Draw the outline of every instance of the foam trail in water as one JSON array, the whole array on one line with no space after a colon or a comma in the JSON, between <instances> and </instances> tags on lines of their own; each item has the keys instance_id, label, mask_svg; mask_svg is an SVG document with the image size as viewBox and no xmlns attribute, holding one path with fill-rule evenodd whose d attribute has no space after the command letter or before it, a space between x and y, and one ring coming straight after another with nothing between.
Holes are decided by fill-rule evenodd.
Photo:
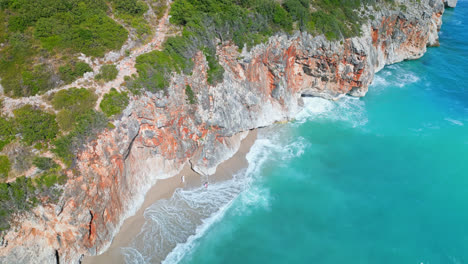
<instances>
[{"instance_id":1,"label":"foam trail in water","mask_svg":"<svg viewBox=\"0 0 468 264\"><path fill-rule=\"evenodd\" d=\"M415 73L411 71L401 68L398 64L394 64L385 67L383 71L378 74L380 75L375 75L374 79L368 90L372 90L374 92L380 92L384 90L388 87L397 87L401 88L405 87L410 84L420 81L420 77Z\"/></svg>"},{"instance_id":2,"label":"foam trail in water","mask_svg":"<svg viewBox=\"0 0 468 264\"><path fill-rule=\"evenodd\" d=\"M157 202L145 210L144 216L146 221L141 231L134 240L130 250L124 251L123 253L128 263L135 261L136 250L143 257L136 263L158 263L164 260L164 258L177 244L185 242L187 238L196 233L197 227L203 224L203 220L209 217L223 206L227 204L237 196L243 188L244 183L242 179L238 179L240 184L233 184L234 180L212 184L206 189L202 187L191 190L187 190L177 189L172 197L168 200L162 200Z\"/></svg>"},{"instance_id":3,"label":"foam trail in water","mask_svg":"<svg viewBox=\"0 0 468 264\"><path fill-rule=\"evenodd\" d=\"M300 125L301 124L307 121L323 119L329 121L343 121L350 124L354 127L364 126L368 121L364 102L358 98L346 96L336 101L332 101L321 98L304 98L304 109L297 115L296 119Z\"/></svg>"},{"instance_id":4,"label":"foam trail in water","mask_svg":"<svg viewBox=\"0 0 468 264\"><path fill-rule=\"evenodd\" d=\"M269 204L269 191L258 183L264 164L282 162L286 159L291 159L302 155L309 144L303 137L296 137L290 133L290 127L281 125L263 129L246 157L250 165L246 169L238 173L230 180L211 184L208 189L202 187L191 190L178 189L170 199L157 202L145 210L144 214L146 221L141 231L134 240L130 247L121 249L127 263L177 263L193 250L199 239L211 226L222 218L227 210L235 203L234 213L243 214L249 213L251 209L260 206L268 210ZM309 120L321 119L343 121L355 127L364 125L367 121L364 102L358 99L350 97L345 97L336 102L318 98L304 98L305 106L303 111L298 115L296 124L299 125Z\"/></svg>"},{"instance_id":5,"label":"foam trail in water","mask_svg":"<svg viewBox=\"0 0 468 264\"><path fill-rule=\"evenodd\" d=\"M191 190L178 189L169 200L161 200L146 209L144 214L146 221L141 231L134 240L130 247L121 249L127 263L177 263L185 256L190 253L197 244L197 240L215 223L221 219L234 202L236 202L235 213L244 214L249 213L251 209L259 206L268 209L269 203L269 190L258 184L252 184L258 179L264 164L276 160L289 159L302 155L307 144L304 138L295 139L289 135L287 129L277 129L273 131L266 130L260 134L246 157L249 163L247 168L239 172L230 180L211 184L207 189L202 187Z\"/></svg>"},{"instance_id":6,"label":"foam trail in water","mask_svg":"<svg viewBox=\"0 0 468 264\"><path fill-rule=\"evenodd\" d=\"M210 217L203 221L203 224L198 227L194 235L190 236L186 242L178 244L174 250L167 256L163 263L177 263L186 256L192 253L198 244L199 240L212 225L222 219L227 210L231 210L236 214L249 214L253 208L261 207L265 209L269 208L270 195L269 190L257 182L261 180L261 171L267 163L273 162L286 159L290 159L302 154L306 145L303 138L296 140L292 137L287 138L287 131L278 130L270 131L267 130L260 134L257 140L245 158L250 162L248 168L244 171L236 175L235 179L227 184L233 184L240 185L242 190L238 195ZM280 139L285 139L286 136L286 141L280 141Z\"/></svg>"}]
</instances>

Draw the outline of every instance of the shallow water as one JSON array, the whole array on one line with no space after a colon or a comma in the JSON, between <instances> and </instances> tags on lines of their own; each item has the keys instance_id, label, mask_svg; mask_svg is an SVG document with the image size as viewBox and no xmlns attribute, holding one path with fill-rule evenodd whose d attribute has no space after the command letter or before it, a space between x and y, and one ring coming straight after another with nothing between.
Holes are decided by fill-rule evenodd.
<instances>
[{"instance_id":1,"label":"shallow water","mask_svg":"<svg viewBox=\"0 0 468 264\"><path fill-rule=\"evenodd\" d=\"M160 262L165 258L164 263L422 263L468 263L468 83L465 78L468 68L468 1L460 1L456 9L446 11L440 39L441 47L431 48L423 58L390 66L379 72L366 97L360 99L348 98L335 102L307 97L305 109L294 122L261 130L258 139L247 156L249 168L238 173L234 180L211 185L209 190L178 191L170 200L157 202L145 212L147 222L132 246L123 250L128 263ZM189 235L189 242L183 243Z\"/></svg>"}]
</instances>

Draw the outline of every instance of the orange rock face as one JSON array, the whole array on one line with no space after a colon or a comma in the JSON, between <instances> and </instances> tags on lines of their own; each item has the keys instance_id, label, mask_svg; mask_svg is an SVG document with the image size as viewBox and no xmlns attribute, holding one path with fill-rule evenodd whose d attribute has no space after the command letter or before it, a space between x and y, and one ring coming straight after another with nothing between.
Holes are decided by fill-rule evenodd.
<instances>
[{"instance_id":1,"label":"orange rock face","mask_svg":"<svg viewBox=\"0 0 468 264\"><path fill-rule=\"evenodd\" d=\"M22 218L17 227L4 236L0 248L0 262L14 262L18 258L35 263L53 263L58 257L62 263L75 263L84 255L94 255L106 249L123 220L134 212L142 202L145 193L157 180L175 175L186 162L190 161L194 170L202 174L213 173L217 165L234 154L238 147L239 133L291 118L301 109L302 101L301 96L320 96L332 99L345 95L364 96L375 72L387 64L420 57L426 51L426 45L437 45L437 31L440 27L443 2L421 0L421 8L405 15L391 11L380 12L372 23L363 28L363 33L361 37L331 42L322 37L313 37L304 33L297 33L292 36L279 35L247 52L239 53L237 46L227 43L217 49L220 63L225 69L224 81L214 86L207 85L207 63L201 51L194 58L195 67L191 76L175 75L169 88L164 92L134 96L121 119L115 122L116 129L104 131L78 154L74 168L68 172L68 179L63 196L58 205L41 206ZM188 104L185 92L186 85L190 85L196 96L197 104Z\"/></svg>"}]
</instances>

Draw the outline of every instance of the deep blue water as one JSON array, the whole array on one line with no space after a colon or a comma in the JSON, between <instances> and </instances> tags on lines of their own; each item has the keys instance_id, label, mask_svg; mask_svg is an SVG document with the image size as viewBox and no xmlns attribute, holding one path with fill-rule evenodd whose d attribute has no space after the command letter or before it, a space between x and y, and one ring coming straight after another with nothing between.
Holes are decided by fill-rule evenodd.
<instances>
[{"instance_id":1,"label":"deep blue water","mask_svg":"<svg viewBox=\"0 0 468 264\"><path fill-rule=\"evenodd\" d=\"M239 195L218 213L203 222L197 236L192 236L188 243L179 244L165 262L195 263L400 263L468 263L468 81L468 1L460 1L456 9L446 11L440 38L440 47L430 48L423 58L390 66L379 72L366 97L359 99L348 98L335 102L312 98L306 101L306 108L296 121L261 130L257 141L248 155L250 166L240 179L244 187L235 190ZM213 194L209 201L218 199L225 193L212 190ZM180 196L189 195L179 191ZM208 210L207 215L214 213Z\"/></svg>"}]
</instances>

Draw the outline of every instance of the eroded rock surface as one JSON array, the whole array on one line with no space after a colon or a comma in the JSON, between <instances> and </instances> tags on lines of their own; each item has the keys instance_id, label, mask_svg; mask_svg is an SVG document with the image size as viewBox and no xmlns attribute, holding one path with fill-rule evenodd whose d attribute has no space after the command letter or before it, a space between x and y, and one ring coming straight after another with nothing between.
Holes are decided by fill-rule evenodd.
<instances>
[{"instance_id":1,"label":"eroded rock surface","mask_svg":"<svg viewBox=\"0 0 468 264\"><path fill-rule=\"evenodd\" d=\"M270 38L267 43L239 53L238 48L228 43L218 48L220 63L225 68L224 81L215 86L208 85L206 79L207 63L201 52L196 55L194 73L190 76L178 75L173 77L172 83L166 93L146 94L134 97L121 118L115 123L116 128L102 133L78 155L75 169L68 172L68 179L63 196L58 205L41 206L20 220L20 224L0 239L0 263L77 263L83 255L93 255L104 251L125 218L132 214L141 203L147 190L159 179L170 177L178 173L185 163L190 162L193 169L201 174L212 174L218 165L236 152L246 131L293 118L302 106L302 96L319 96L330 99L336 99L343 95L364 96L376 72L388 64L421 57L429 46L438 45L438 34L445 5L455 6L456 0L422 0L418 1L404 1L407 6L407 12L385 10L373 12L375 19L363 27L363 36L339 41L328 41L322 36L314 37L306 33L296 33L292 36L278 35ZM188 84L195 93L197 104L189 104L184 91Z\"/></svg>"}]
</instances>

